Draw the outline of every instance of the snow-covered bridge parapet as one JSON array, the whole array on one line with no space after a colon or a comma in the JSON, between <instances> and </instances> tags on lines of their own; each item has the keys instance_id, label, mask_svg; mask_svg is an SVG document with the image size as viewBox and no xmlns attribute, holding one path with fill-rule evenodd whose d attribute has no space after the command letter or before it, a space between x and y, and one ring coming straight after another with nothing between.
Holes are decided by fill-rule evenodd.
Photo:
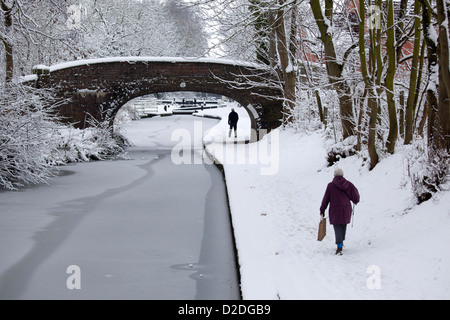
<instances>
[{"instance_id":1,"label":"snow-covered bridge parapet","mask_svg":"<svg viewBox=\"0 0 450 320\"><path fill-rule=\"evenodd\" d=\"M221 59L193 58L139 57L120 57L83 60L79 60L55 65L49 67L40 65L33 68L36 86L43 88L53 88L58 96L65 101L59 109L61 115L66 121L75 123L79 127L85 127L89 125L87 121L90 116L99 120L104 119L105 114L114 117L118 110L128 101L139 96L162 92L191 91L213 93L226 96L240 103L250 114L253 129L265 129L270 130L279 126L282 115L282 94L279 88L276 75L269 69L260 65Z\"/></svg>"}]
</instances>

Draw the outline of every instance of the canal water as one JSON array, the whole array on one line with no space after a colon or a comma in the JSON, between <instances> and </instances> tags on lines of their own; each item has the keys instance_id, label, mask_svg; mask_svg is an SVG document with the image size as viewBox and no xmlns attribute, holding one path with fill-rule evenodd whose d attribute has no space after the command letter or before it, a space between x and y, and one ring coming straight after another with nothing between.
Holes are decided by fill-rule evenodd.
<instances>
[{"instance_id":1,"label":"canal water","mask_svg":"<svg viewBox=\"0 0 450 320\"><path fill-rule=\"evenodd\" d=\"M201 140L202 133L218 123L214 120L183 115L135 121L125 126L124 133L135 145L128 150L129 159L75 164L62 168L61 175L51 180L49 184L26 188L18 192L0 192L0 299L240 299L239 280L225 186L221 172L213 165L205 163ZM183 145L183 153L190 152L191 163L177 164L177 157L184 156L179 152L173 153L174 147Z\"/></svg>"}]
</instances>

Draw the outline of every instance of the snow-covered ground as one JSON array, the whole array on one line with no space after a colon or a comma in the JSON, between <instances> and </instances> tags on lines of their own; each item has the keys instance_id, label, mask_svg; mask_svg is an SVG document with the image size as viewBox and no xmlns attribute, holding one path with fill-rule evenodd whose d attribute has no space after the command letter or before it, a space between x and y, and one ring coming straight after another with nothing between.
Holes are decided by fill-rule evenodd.
<instances>
[{"instance_id":1,"label":"snow-covered ground","mask_svg":"<svg viewBox=\"0 0 450 320\"><path fill-rule=\"evenodd\" d=\"M316 240L319 217L319 208L327 183L333 179L334 167L327 167L325 145L323 133L319 131L306 134L297 134L288 130L275 130L256 144L238 144L230 143L235 139L226 137L228 129L226 122L229 108L203 111L203 115L221 116L223 120L204 137L207 148L224 166L241 273L241 288L244 299L450 299L450 252L448 248L450 241L450 191L442 192L420 205L416 205L406 171L406 159L401 151L383 160L370 172L360 157L354 156L342 160L337 164L344 170L344 177L354 183L360 192L361 202L356 206L352 226L348 225L343 257L335 255L334 232L331 225L327 224L327 235L321 243ZM238 129L247 126L248 117L244 108L236 108L240 116ZM244 139L248 129L239 131L238 141Z\"/></svg>"},{"instance_id":2,"label":"snow-covered ground","mask_svg":"<svg viewBox=\"0 0 450 320\"><path fill-rule=\"evenodd\" d=\"M274 130L257 144L232 143L236 140L228 137L227 118L230 108L211 109L201 114L223 118L203 136L199 121L189 130L183 130L175 121L169 126L156 127L150 135L136 126L135 134L144 144L144 148L166 149L203 141L209 153L218 159L224 166L241 275L241 292L245 299L450 299L450 256L448 248L450 224L449 191L438 193L429 201L416 205L406 170L407 158L401 150L394 155L384 159L370 172L357 155L339 161L345 177L356 185L361 195L361 202L356 206L353 226L348 226L343 256L336 256L333 229L328 225L328 233L323 242L316 241L320 205L327 183L332 180L334 168L326 165L326 151L323 132L297 133L287 130ZM65 299L59 292L67 295L65 268L70 264L80 264L83 270L83 292L87 292L87 285L96 283L99 275L86 272L82 252L75 240L78 235L83 243L100 234L91 219L103 218L98 206L92 203L94 195L100 195L102 199L118 199L117 191L133 193L130 187L145 174L142 169L149 159L127 160L129 170L125 171L121 161L110 161L68 166L67 175L56 178L47 185L27 188L17 193L0 192L2 208L0 272L4 298L15 297L57 296ZM240 116L237 141L247 140L250 135L250 122L246 110L233 104ZM78 221L76 216L64 219L64 213L77 212L86 209L96 212ZM100 268L102 281L115 280L111 272ZM125 200L119 207L114 201L110 206L121 212L123 207L130 208ZM68 232L56 234L49 245L48 230ZM79 232L82 225L93 228L91 232ZM101 265L105 265L95 252L91 254ZM131 240L120 245L125 249L136 240ZM103 287L99 287L99 297L105 298ZM94 177L92 183L85 184L86 177ZM79 182L72 185L67 184L74 178ZM86 245L81 248L88 251L94 249ZM53 279L41 284L40 279ZM57 285L60 291L51 290ZM111 247L105 244L104 251Z\"/></svg>"}]
</instances>

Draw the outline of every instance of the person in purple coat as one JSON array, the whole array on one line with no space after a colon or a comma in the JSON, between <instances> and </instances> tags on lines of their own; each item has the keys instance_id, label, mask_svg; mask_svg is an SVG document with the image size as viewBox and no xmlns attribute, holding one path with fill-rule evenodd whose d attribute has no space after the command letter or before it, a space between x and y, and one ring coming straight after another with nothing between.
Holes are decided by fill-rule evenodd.
<instances>
[{"instance_id":1,"label":"person in purple coat","mask_svg":"<svg viewBox=\"0 0 450 320\"><path fill-rule=\"evenodd\" d=\"M352 210L351 201L355 204L359 203L360 198L358 190L352 183L343 177L344 174L342 169L336 167L333 181L328 184L320 207L320 214L324 216L329 203L330 206L329 211L329 220L334 229L337 247L336 254L342 254L343 242L345 238L347 224L349 224L351 219Z\"/></svg>"}]
</instances>

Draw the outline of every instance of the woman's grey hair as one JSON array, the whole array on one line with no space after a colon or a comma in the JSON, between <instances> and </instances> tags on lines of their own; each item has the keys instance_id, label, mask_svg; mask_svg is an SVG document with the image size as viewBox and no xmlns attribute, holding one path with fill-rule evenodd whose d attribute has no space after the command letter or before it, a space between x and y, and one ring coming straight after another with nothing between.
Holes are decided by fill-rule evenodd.
<instances>
[{"instance_id":1,"label":"woman's grey hair","mask_svg":"<svg viewBox=\"0 0 450 320\"><path fill-rule=\"evenodd\" d=\"M340 168L336 168L334 172L334 176L343 176L344 174L342 169Z\"/></svg>"}]
</instances>

